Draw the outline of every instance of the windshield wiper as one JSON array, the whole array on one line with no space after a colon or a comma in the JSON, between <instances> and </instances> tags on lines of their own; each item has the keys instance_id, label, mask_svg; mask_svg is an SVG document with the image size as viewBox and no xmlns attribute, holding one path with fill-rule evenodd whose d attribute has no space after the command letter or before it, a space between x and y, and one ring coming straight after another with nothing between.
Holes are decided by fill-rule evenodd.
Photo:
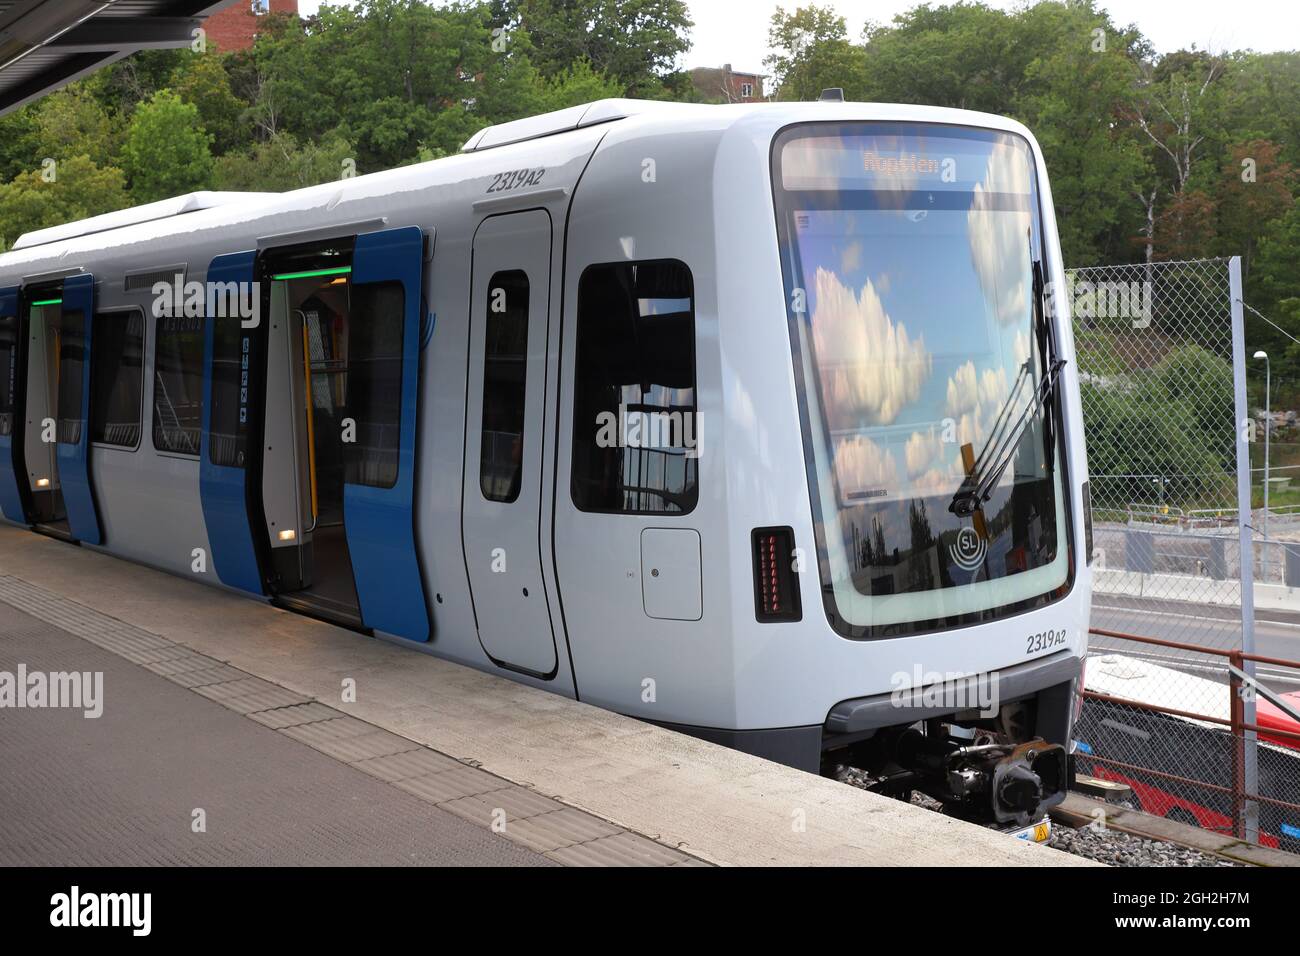
<instances>
[{"instance_id":1,"label":"windshield wiper","mask_svg":"<svg viewBox=\"0 0 1300 956\"><path fill-rule=\"evenodd\" d=\"M1067 362L1055 359L1049 367L1047 374L1040 380L1028 403L1014 421L1007 415L1013 406L1008 402L999 417L1000 428L992 433L972 470L953 497L948 510L961 517L969 517L979 510L988 499L1017 452L1022 437L1039 412L1051 398L1059 372ZM1010 398L1015 398L1017 388Z\"/></svg>"},{"instance_id":2,"label":"windshield wiper","mask_svg":"<svg viewBox=\"0 0 1300 956\"><path fill-rule=\"evenodd\" d=\"M1052 358L1019 417L1012 418L1012 414L1017 398L1026 382L1030 380L1033 358L1027 358L1010 390L1008 397L996 418L989 437L949 505L949 511L961 517L970 517L983 507L1017 452L1024 433L1053 396L1057 379L1066 362L1057 358L1053 330L1044 315L1043 303L1044 283L1041 263L1035 259L1033 280L1035 331L1040 347L1040 353ZM1052 466L1050 430L1046 435L1045 461L1050 474ZM1051 429L1051 423L1047 420L1044 427Z\"/></svg>"}]
</instances>

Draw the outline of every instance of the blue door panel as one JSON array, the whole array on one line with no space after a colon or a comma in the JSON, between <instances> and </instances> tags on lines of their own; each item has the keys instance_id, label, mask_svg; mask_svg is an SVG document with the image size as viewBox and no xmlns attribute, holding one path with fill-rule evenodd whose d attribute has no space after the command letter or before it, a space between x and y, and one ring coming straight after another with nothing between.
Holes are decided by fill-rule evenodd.
<instances>
[{"instance_id":1,"label":"blue door panel","mask_svg":"<svg viewBox=\"0 0 1300 956\"><path fill-rule=\"evenodd\" d=\"M89 274L79 274L64 281L62 293L64 314L81 312L83 316L83 331L82 379L80 415L82 426L76 443L59 441L56 445L56 456L59 480L71 535L78 540L90 544L101 544L101 534L89 469L89 450L91 391L90 385L94 304L94 277Z\"/></svg>"},{"instance_id":2,"label":"blue door panel","mask_svg":"<svg viewBox=\"0 0 1300 956\"><path fill-rule=\"evenodd\" d=\"M414 525L415 453L421 323L423 235L417 227L409 227L359 235L354 249L352 279L354 285L398 281L404 286L404 311L398 473L394 487L384 488L349 483L344 485L344 525L363 622L368 627L416 641L427 641L430 637L428 612L417 555ZM352 322L364 322L367 317L353 314Z\"/></svg>"},{"instance_id":3,"label":"blue door panel","mask_svg":"<svg viewBox=\"0 0 1300 956\"><path fill-rule=\"evenodd\" d=\"M259 595L264 593L246 502L246 484L249 479L247 468L213 464L211 457L211 414L213 395L213 361L215 350L216 321L240 322L237 316L218 319L209 314L205 323L205 344L203 370L203 397L200 460L200 487L201 501L211 554L212 565L223 584ZM208 283L253 283L255 252L249 251L220 256L213 260L208 272Z\"/></svg>"},{"instance_id":4,"label":"blue door panel","mask_svg":"<svg viewBox=\"0 0 1300 956\"><path fill-rule=\"evenodd\" d=\"M14 435L0 435L0 510L5 518L14 522L25 524L27 520L18 483L18 469L15 462L14 449ZM20 287L0 289L0 318L18 315ZM11 411L16 422L22 408L23 396L12 395ZM0 389L8 390L12 387L11 382L0 382ZM12 370L15 379L20 378L16 365ZM17 350L17 340L14 345Z\"/></svg>"}]
</instances>

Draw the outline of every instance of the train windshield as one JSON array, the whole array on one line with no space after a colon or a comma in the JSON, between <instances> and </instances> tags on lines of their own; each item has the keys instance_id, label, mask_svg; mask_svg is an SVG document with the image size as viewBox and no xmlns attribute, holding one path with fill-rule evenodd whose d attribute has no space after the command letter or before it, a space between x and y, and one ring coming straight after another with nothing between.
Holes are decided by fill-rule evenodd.
<instances>
[{"instance_id":1,"label":"train windshield","mask_svg":"<svg viewBox=\"0 0 1300 956\"><path fill-rule=\"evenodd\" d=\"M1048 603L1068 589L1069 566L1054 383L1058 360L1043 306L1041 225L1032 152L1020 136L990 130L911 123L809 124L784 130L773 153L775 197L824 597L829 618L841 633L856 638L884 637L986 621Z\"/></svg>"}]
</instances>

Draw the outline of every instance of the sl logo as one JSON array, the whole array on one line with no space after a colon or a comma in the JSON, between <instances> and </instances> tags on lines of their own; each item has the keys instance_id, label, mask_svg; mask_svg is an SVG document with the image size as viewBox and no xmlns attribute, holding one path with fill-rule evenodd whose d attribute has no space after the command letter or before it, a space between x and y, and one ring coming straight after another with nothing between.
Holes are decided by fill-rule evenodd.
<instances>
[{"instance_id":1,"label":"sl logo","mask_svg":"<svg viewBox=\"0 0 1300 956\"><path fill-rule=\"evenodd\" d=\"M987 550L987 543L971 527L962 527L959 531L955 542L949 548L951 559L958 566L967 571L974 571L983 564Z\"/></svg>"}]
</instances>

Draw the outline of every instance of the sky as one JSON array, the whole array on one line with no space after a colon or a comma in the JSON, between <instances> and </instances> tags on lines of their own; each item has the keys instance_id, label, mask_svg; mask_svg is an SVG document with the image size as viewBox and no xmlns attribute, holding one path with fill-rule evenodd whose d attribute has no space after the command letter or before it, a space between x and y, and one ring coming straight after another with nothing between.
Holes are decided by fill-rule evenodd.
<instances>
[{"instance_id":1,"label":"sky","mask_svg":"<svg viewBox=\"0 0 1300 956\"><path fill-rule=\"evenodd\" d=\"M1194 45L1202 49L1221 50L1250 48L1262 52L1300 48L1300 4L1295 0L1101 0L1101 5L1118 25L1136 24L1161 53ZM917 5L915 0L704 0L687 0L695 26L692 32L693 48L684 58L685 67L730 65L737 71L762 72L762 62L767 53L767 33L771 15L779 5L789 10L811 2L835 8L848 22L850 37L857 38L867 20L888 23L895 15ZM1018 7L1024 0L985 0L987 5L1003 9ZM300 0L300 13L311 14L322 4L316 0Z\"/></svg>"}]
</instances>

